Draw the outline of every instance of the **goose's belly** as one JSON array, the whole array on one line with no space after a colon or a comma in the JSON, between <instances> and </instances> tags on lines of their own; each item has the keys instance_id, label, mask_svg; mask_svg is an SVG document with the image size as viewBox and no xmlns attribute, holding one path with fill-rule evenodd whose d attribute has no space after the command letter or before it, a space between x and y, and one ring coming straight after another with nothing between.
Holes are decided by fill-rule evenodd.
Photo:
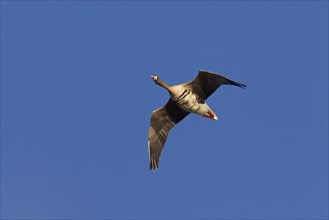
<instances>
[{"instance_id":1,"label":"goose's belly","mask_svg":"<svg viewBox=\"0 0 329 220\"><path fill-rule=\"evenodd\" d=\"M203 115L208 113L209 107L204 101L195 94L194 94L190 92L185 95L183 95L179 94L178 97L180 97L176 100L175 101L178 106L184 110L190 112L200 115Z\"/></svg>"}]
</instances>

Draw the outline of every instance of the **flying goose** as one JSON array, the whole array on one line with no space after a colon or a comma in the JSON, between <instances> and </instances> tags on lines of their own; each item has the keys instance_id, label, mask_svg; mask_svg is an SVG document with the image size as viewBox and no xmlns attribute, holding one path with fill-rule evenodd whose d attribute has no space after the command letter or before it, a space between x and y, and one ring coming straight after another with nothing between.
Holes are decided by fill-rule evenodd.
<instances>
[{"instance_id":1,"label":"flying goose","mask_svg":"<svg viewBox=\"0 0 329 220\"><path fill-rule=\"evenodd\" d=\"M162 107L152 112L149 131L148 140L149 165L151 170L157 170L160 156L170 130L172 128L183 119L191 112L213 120L218 120L216 115L207 104L205 100L219 87L224 84L237 86L244 89L247 85L235 82L223 76L210 72L204 70L200 70L196 78L190 82L174 86L170 86L165 83L157 76L151 76L155 83L168 91L170 95L169 101Z\"/></svg>"}]
</instances>

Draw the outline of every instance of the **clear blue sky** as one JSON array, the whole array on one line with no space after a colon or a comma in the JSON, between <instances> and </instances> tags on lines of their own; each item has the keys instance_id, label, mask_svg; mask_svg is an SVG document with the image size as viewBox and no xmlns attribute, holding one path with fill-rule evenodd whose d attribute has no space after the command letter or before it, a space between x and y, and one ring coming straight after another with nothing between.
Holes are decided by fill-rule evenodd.
<instances>
[{"instance_id":1,"label":"clear blue sky","mask_svg":"<svg viewBox=\"0 0 329 220\"><path fill-rule=\"evenodd\" d=\"M328 218L328 1L322 1L217 1L182 1L176 2L124 1L1 1L1 218L116 218L202 218L224 219L231 218L280 218L311 219ZM207 100L209 105L217 114L220 120L214 121L194 115L189 116L172 130L162 154L159 172L150 172L148 166L147 138L151 112L167 101L169 95L149 78L151 74L158 75L169 84L178 84L192 80L201 68L222 74L234 80L248 85L247 90L224 85Z\"/></svg>"}]
</instances>

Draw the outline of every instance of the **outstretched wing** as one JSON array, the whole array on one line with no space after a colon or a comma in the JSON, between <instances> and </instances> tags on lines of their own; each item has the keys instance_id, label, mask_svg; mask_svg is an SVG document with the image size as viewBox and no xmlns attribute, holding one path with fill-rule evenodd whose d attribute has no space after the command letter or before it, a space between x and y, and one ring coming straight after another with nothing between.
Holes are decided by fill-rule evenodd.
<instances>
[{"instance_id":1,"label":"outstretched wing","mask_svg":"<svg viewBox=\"0 0 329 220\"><path fill-rule=\"evenodd\" d=\"M149 153L150 169L157 170L160 156L171 128L172 128L179 122L186 117L190 113L185 111L179 107L170 99L166 104L166 105L152 112L148 138L148 149Z\"/></svg>"},{"instance_id":2,"label":"outstretched wing","mask_svg":"<svg viewBox=\"0 0 329 220\"><path fill-rule=\"evenodd\" d=\"M233 81L223 76L210 72L204 70L200 70L198 75L195 79L188 83L185 84L190 87L193 91L193 92L198 94L201 98L205 100L218 88L222 85L232 85L237 86L241 88L245 88L247 86L246 85Z\"/></svg>"}]
</instances>

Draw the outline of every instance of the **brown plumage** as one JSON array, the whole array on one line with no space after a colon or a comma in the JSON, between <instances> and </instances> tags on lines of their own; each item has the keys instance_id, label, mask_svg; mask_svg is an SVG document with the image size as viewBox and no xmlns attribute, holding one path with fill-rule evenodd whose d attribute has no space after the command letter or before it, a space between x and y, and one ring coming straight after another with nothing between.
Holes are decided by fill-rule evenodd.
<instances>
[{"instance_id":1,"label":"brown plumage","mask_svg":"<svg viewBox=\"0 0 329 220\"><path fill-rule=\"evenodd\" d=\"M224 84L237 86L244 89L247 85L235 82L223 76L213 73L201 70L196 78L190 82L174 86L170 86L166 84L157 76L151 76L155 83L167 90L171 96L168 102L162 107L152 112L148 138L149 164L151 170L157 170L160 156L171 128L172 128L189 114L190 112L198 114L211 119L217 120L217 116L209 107L205 102L208 97L219 87Z\"/></svg>"}]
</instances>

